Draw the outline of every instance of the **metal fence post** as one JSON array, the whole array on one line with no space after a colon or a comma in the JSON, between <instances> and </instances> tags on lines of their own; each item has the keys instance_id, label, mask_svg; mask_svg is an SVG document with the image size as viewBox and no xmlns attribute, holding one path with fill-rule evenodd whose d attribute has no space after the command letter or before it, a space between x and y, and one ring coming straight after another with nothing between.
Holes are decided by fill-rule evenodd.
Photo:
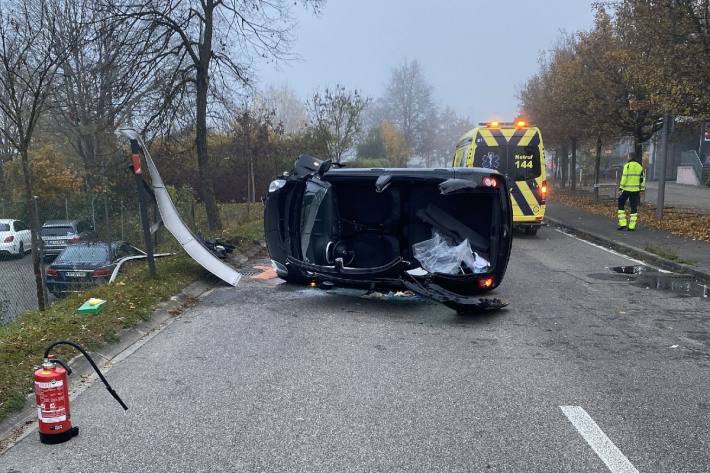
<instances>
[{"instance_id":1,"label":"metal fence post","mask_svg":"<svg viewBox=\"0 0 710 473\"><path fill-rule=\"evenodd\" d=\"M68 197L65 196L65 217L68 221L69 217L69 212Z\"/></svg>"},{"instance_id":2,"label":"metal fence post","mask_svg":"<svg viewBox=\"0 0 710 473\"><path fill-rule=\"evenodd\" d=\"M124 207L123 198L120 198L120 215L121 235L121 240L125 240L124 227Z\"/></svg>"}]
</instances>

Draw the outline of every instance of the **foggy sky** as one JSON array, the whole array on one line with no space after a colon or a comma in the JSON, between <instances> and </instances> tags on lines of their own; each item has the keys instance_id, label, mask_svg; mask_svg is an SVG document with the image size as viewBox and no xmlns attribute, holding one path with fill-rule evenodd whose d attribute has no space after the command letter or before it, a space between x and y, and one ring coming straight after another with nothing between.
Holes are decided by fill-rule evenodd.
<instances>
[{"instance_id":1,"label":"foggy sky","mask_svg":"<svg viewBox=\"0 0 710 473\"><path fill-rule=\"evenodd\" d=\"M258 73L259 85L288 86L304 99L312 94L313 90L338 83L361 90L365 95L374 98L382 95L392 68L406 59L419 61L427 80L434 88L434 98L442 105L450 105L459 113L477 122L492 119L513 120L518 110L517 92L528 77L536 71L539 54L552 46L562 30L572 32L590 27L594 19L589 0L486 0L443 0L439 1L405 0L329 0L319 17L299 7L294 9L298 23L291 51L301 59L282 63L277 67L262 64Z\"/></svg>"}]
</instances>

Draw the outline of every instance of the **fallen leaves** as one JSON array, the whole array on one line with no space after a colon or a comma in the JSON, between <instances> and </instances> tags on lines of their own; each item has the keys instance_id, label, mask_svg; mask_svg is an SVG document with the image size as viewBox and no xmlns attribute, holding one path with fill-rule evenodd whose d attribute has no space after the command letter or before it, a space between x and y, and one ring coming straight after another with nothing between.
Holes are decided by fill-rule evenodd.
<instances>
[{"instance_id":1,"label":"fallen leaves","mask_svg":"<svg viewBox=\"0 0 710 473\"><path fill-rule=\"evenodd\" d=\"M697 213L690 210L671 208L665 208L663 220L657 220L655 214L655 206L643 202L639 207L639 223L648 227L666 231L676 235L683 236L695 240L710 242L710 215ZM566 206L579 208L595 214L607 216L612 222L616 222L616 201L608 198L596 201L588 194L572 193L557 188L554 195L554 200Z\"/></svg>"}]
</instances>

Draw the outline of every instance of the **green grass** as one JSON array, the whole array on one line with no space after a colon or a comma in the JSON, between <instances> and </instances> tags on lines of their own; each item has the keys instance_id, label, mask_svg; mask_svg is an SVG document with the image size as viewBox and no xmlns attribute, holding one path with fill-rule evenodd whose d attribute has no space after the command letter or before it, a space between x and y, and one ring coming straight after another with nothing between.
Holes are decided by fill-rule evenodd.
<instances>
[{"instance_id":1,"label":"green grass","mask_svg":"<svg viewBox=\"0 0 710 473\"><path fill-rule=\"evenodd\" d=\"M676 253L669 249L661 247L650 245L645 245L644 250L654 254L668 260L678 263L688 265L693 265L693 262L680 258Z\"/></svg>"}]
</instances>

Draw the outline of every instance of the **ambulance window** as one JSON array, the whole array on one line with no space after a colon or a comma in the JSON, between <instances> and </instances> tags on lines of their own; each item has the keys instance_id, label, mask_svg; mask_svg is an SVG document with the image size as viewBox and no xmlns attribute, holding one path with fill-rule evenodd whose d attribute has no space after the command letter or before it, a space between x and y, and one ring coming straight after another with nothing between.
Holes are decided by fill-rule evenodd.
<instances>
[{"instance_id":1,"label":"ambulance window","mask_svg":"<svg viewBox=\"0 0 710 473\"><path fill-rule=\"evenodd\" d=\"M504 156L501 156L501 148L496 146L492 146L478 145L474 155L474 166L492 169L500 171L501 173L505 173L505 160Z\"/></svg>"},{"instance_id":2,"label":"ambulance window","mask_svg":"<svg viewBox=\"0 0 710 473\"><path fill-rule=\"evenodd\" d=\"M541 167L539 149L538 145L530 145L528 146L516 146L511 149L509 174L513 176L515 180L522 180L533 179L539 177L541 173Z\"/></svg>"}]
</instances>

